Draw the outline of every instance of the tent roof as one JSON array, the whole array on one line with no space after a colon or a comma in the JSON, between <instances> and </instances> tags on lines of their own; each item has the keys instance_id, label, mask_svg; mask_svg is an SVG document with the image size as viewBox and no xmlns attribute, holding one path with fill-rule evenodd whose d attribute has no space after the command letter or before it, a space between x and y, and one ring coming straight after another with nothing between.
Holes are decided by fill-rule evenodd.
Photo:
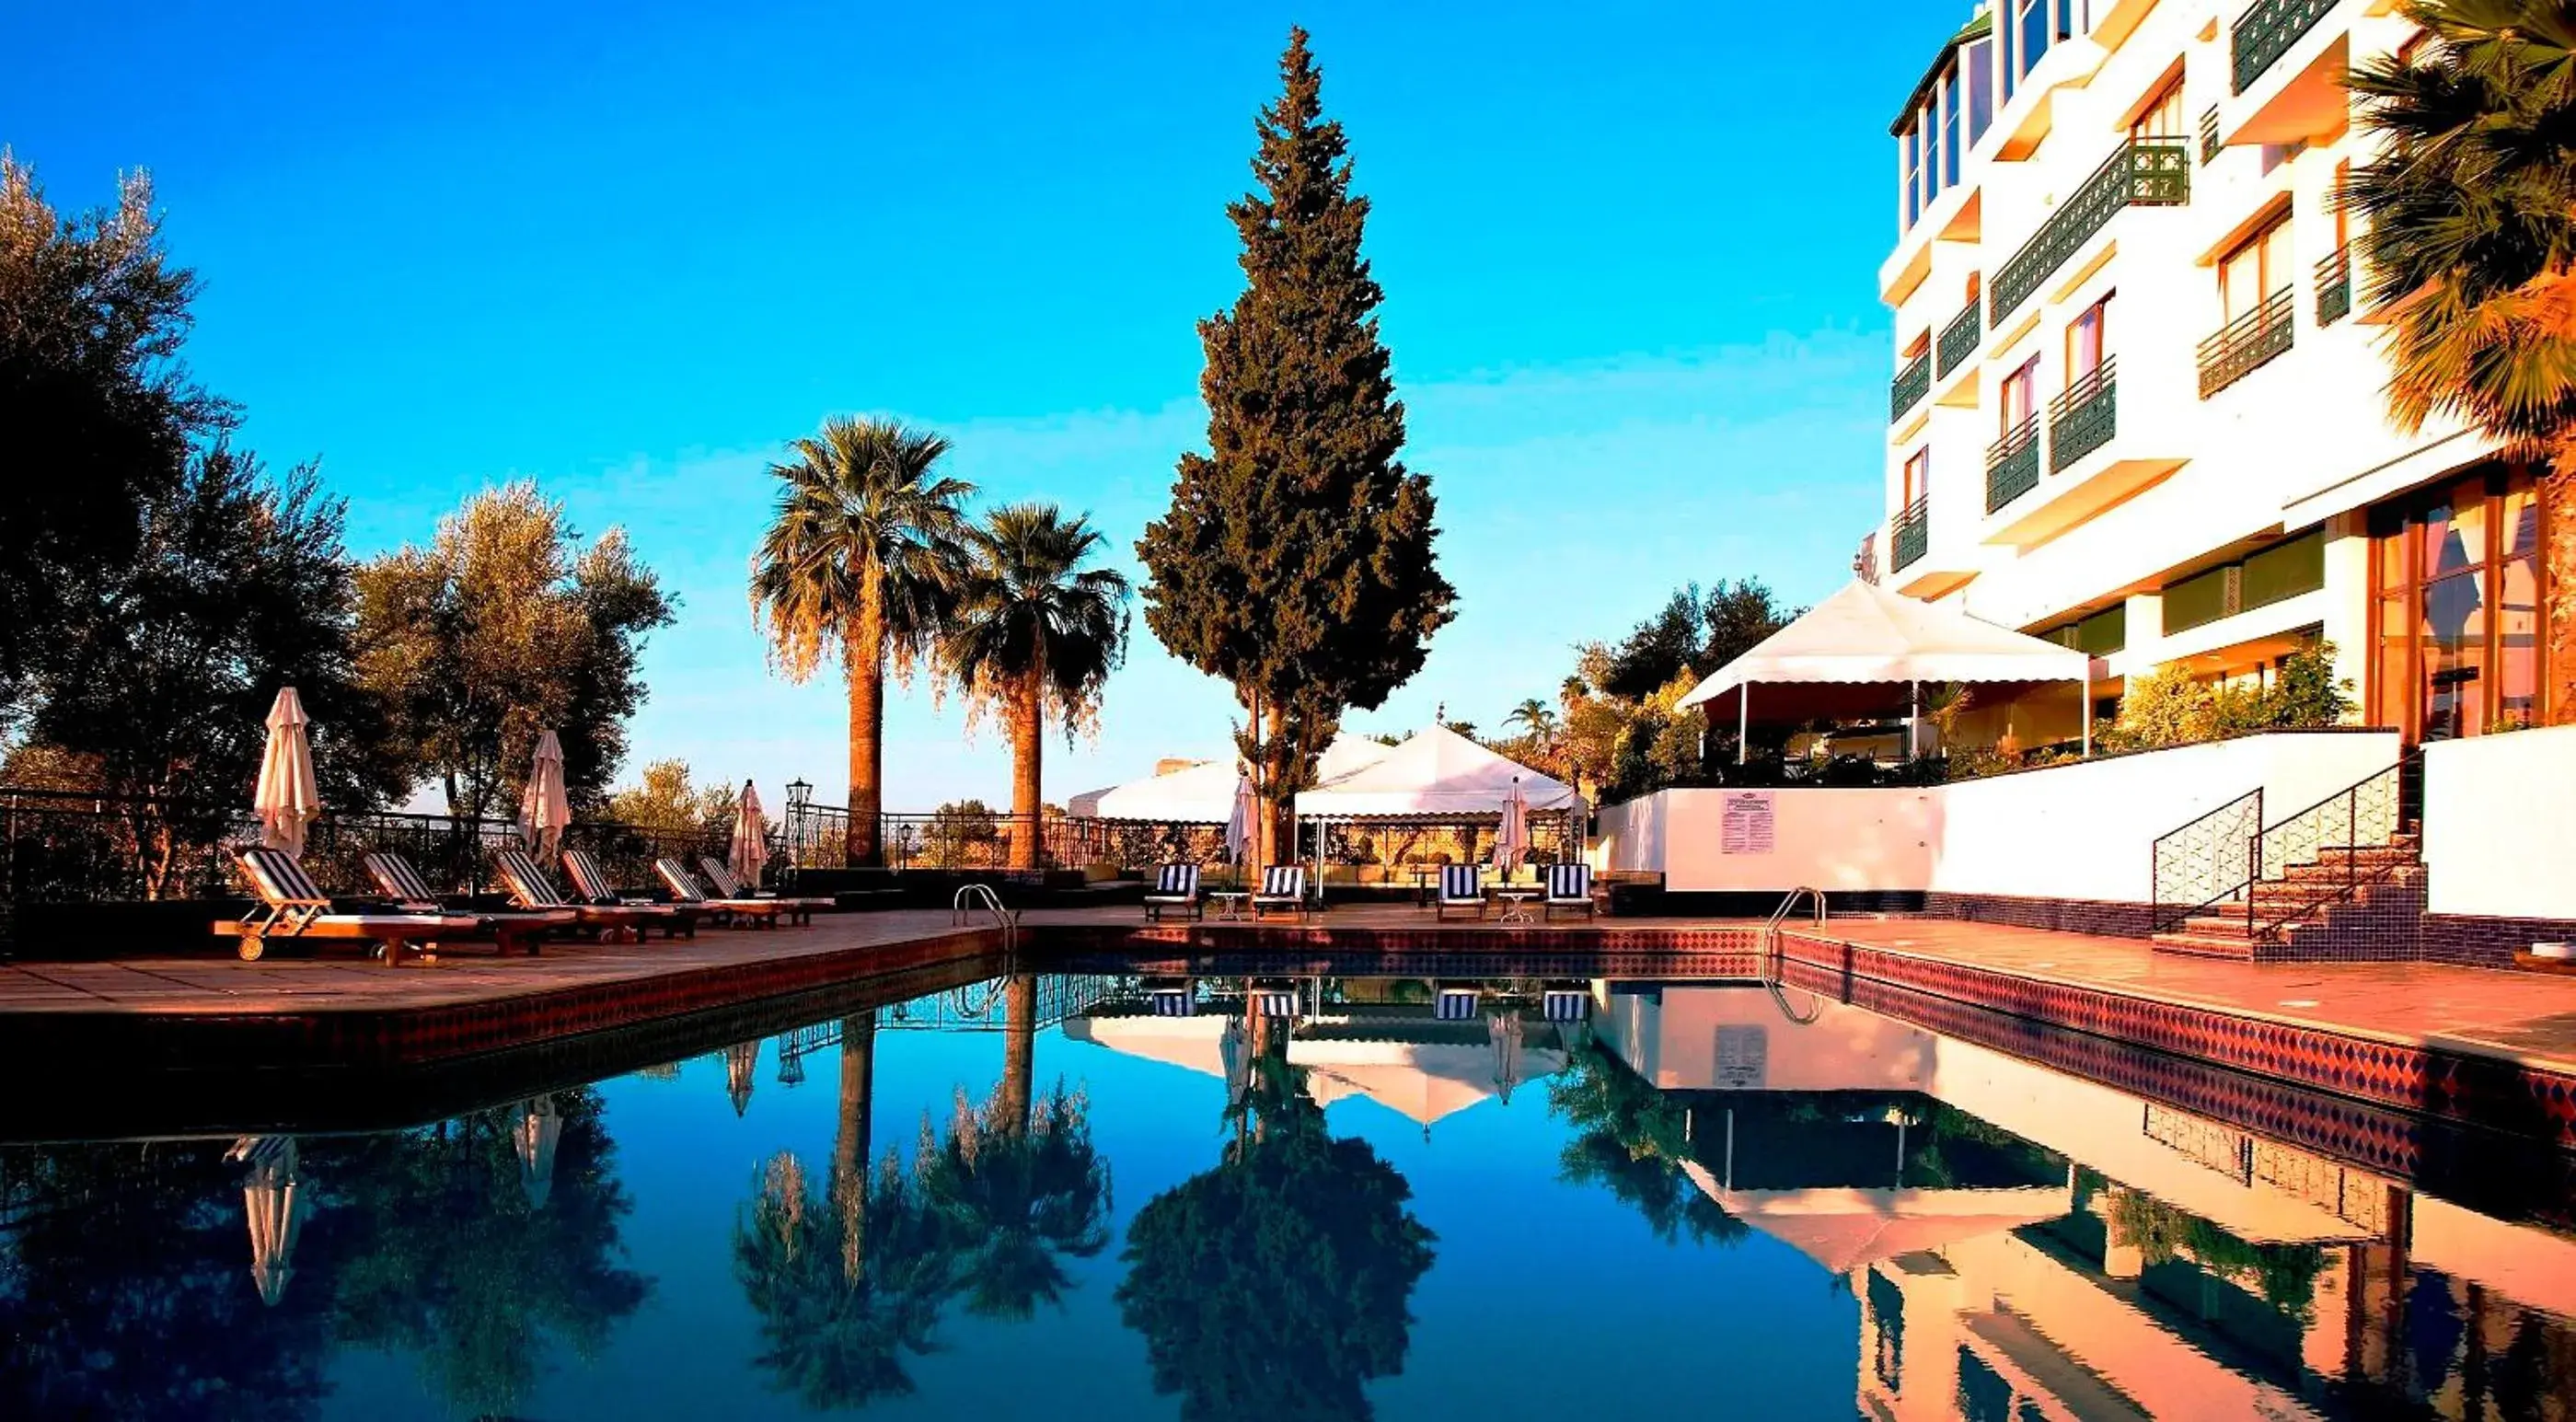
<instances>
[{"instance_id":1,"label":"tent roof","mask_svg":"<svg viewBox=\"0 0 2576 1422\"><path fill-rule=\"evenodd\" d=\"M1491 1046L1338 1041L1295 1038L1287 1046L1287 1061L1308 1068L1306 1090L1320 1107L1362 1095L1425 1126L1500 1094L1495 1053ZM1567 1066L1565 1052L1531 1047L1521 1053L1517 1081L1523 1083L1552 1076Z\"/></svg>"},{"instance_id":2,"label":"tent roof","mask_svg":"<svg viewBox=\"0 0 2576 1422\"><path fill-rule=\"evenodd\" d=\"M1419 732L1377 760L1340 775L1323 774L1315 787L1296 796L1296 814L1311 818L1413 818L1431 816L1476 816L1500 814L1505 796L1516 778L1529 810L1554 811L1570 807L1576 793L1565 784L1514 761L1444 727L1434 725Z\"/></svg>"},{"instance_id":3,"label":"tent roof","mask_svg":"<svg viewBox=\"0 0 2576 1422\"><path fill-rule=\"evenodd\" d=\"M2092 664L2089 654L1855 580L1698 684L1679 704L1731 708L1746 684L1856 684L1901 685L1911 682L2030 682L2083 680Z\"/></svg>"},{"instance_id":4,"label":"tent roof","mask_svg":"<svg viewBox=\"0 0 2576 1422\"><path fill-rule=\"evenodd\" d=\"M1239 768L1231 756L1071 797L1067 811L1073 818L1223 824L1230 818ZM1392 754L1392 749L1366 737L1347 733L1337 736L1320 757L1318 775L1325 783L1347 776Z\"/></svg>"},{"instance_id":5,"label":"tent roof","mask_svg":"<svg viewBox=\"0 0 2576 1422\"><path fill-rule=\"evenodd\" d=\"M1865 1264L2056 1219L2072 1208L2071 1196L2064 1187L2025 1187L1994 1189L1830 1189L1787 1191L1729 1191L1696 1161L1684 1161L1685 1175L1727 1213L1781 1240L1832 1272L1843 1273Z\"/></svg>"}]
</instances>

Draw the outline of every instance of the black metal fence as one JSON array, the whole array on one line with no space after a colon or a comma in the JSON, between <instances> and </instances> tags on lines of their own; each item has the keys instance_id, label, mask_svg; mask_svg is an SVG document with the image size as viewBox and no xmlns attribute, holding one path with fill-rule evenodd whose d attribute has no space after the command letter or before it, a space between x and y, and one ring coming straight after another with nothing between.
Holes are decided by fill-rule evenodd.
<instances>
[{"instance_id":1,"label":"black metal fence","mask_svg":"<svg viewBox=\"0 0 2576 1422\"><path fill-rule=\"evenodd\" d=\"M257 838L257 824L245 809L154 799L0 787L0 940L9 935L18 905L230 897L244 892L231 866L233 846ZM309 827L302 862L327 892L357 896L377 892L364 867L364 855L382 850L402 853L443 893L478 894L492 888L492 855L522 843L512 821L398 813L327 813ZM729 837L725 826L676 829L577 820L564 831L564 847L591 850L620 887L643 892L658 885L653 859L669 855L690 864L701 854L725 855Z\"/></svg>"}]
</instances>

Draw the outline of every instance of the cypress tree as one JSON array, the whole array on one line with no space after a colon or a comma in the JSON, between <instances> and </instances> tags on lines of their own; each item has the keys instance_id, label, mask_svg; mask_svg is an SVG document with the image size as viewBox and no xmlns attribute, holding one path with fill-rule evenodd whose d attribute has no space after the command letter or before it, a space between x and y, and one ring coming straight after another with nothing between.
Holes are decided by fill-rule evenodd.
<instances>
[{"instance_id":1,"label":"cypress tree","mask_svg":"<svg viewBox=\"0 0 2576 1422\"><path fill-rule=\"evenodd\" d=\"M1430 635L1451 619L1455 593L1436 568L1431 484L1399 461L1406 431L1375 314L1383 295L1361 250L1369 200L1353 193L1344 130L1322 116L1321 79L1302 29L1293 29L1281 62L1282 92L1257 118L1256 189L1227 206L1241 239L1246 286L1231 308L1201 321L1209 452L1182 454L1169 512L1148 526L1137 550L1151 577L1145 592L1147 626L1178 658L1233 685L1246 718L1238 739L1266 812L1259 858L1280 861L1291 797L1311 782L1315 761L1348 708L1373 709L1422 667Z\"/></svg>"}]
</instances>

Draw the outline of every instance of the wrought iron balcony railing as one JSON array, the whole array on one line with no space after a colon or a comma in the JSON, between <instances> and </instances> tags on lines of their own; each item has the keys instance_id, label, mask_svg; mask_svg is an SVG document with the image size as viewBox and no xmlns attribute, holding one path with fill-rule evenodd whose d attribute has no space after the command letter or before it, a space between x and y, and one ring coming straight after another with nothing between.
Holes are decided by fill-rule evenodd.
<instances>
[{"instance_id":1,"label":"wrought iron balcony railing","mask_svg":"<svg viewBox=\"0 0 2576 1422\"><path fill-rule=\"evenodd\" d=\"M2233 91L2241 95L2334 7L2337 0L2257 0L2233 22L2230 32Z\"/></svg>"},{"instance_id":2,"label":"wrought iron balcony railing","mask_svg":"<svg viewBox=\"0 0 2576 1422\"><path fill-rule=\"evenodd\" d=\"M1937 343L1937 374L1944 378L1975 357L1983 337L1982 312L1980 302L1973 300L1942 330Z\"/></svg>"},{"instance_id":3,"label":"wrought iron balcony railing","mask_svg":"<svg viewBox=\"0 0 2576 1422\"><path fill-rule=\"evenodd\" d=\"M2038 416L2034 413L2012 427L1989 449L1987 459L1987 512L1994 513L2036 486L2039 478L2040 428Z\"/></svg>"},{"instance_id":4,"label":"wrought iron balcony railing","mask_svg":"<svg viewBox=\"0 0 2576 1422\"><path fill-rule=\"evenodd\" d=\"M1929 393L1933 377L1930 352L1926 352L1906 364L1891 383L1890 422L1900 419Z\"/></svg>"},{"instance_id":5,"label":"wrought iron balcony railing","mask_svg":"<svg viewBox=\"0 0 2576 1422\"><path fill-rule=\"evenodd\" d=\"M2175 206L2189 203L2190 156L2188 140L2177 138L2128 139L2043 223L2038 231L1996 272L1988 292L1988 325L1991 330L2037 291L2047 278L2120 211L2129 206Z\"/></svg>"},{"instance_id":6,"label":"wrought iron balcony railing","mask_svg":"<svg viewBox=\"0 0 2576 1422\"><path fill-rule=\"evenodd\" d=\"M2286 286L2200 344L2198 354L2200 398L2207 399L2293 346L2293 291Z\"/></svg>"},{"instance_id":7,"label":"wrought iron balcony railing","mask_svg":"<svg viewBox=\"0 0 2576 1422\"><path fill-rule=\"evenodd\" d=\"M2203 113L2199 122L2199 149L2201 163L2205 165L2213 161L2222 148L2219 135L2220 119L2219 109L2214 105Z\"/></svg>"},{"instance_id":8,"label":"wrought iron balcony railing","mask_svg":"<svg viewBox=\"0 0 2576 1422\"><path fill-rule=\"evenodd\" d=\"M1900 571L1923 558L1928 550L1928 497L1917 499L1903 510L1894 522L1891 540L1893 549L1892 570Z\"/></svg>"},{"instance_id":9,"label":"wrought iron balcony railing","mask_svg":"<svg viewBox=\"0 0 2576 1422\"><path fill-rule=\"evenodd\" d=\"M2319 262L2315 269L2317 324L2321 327L2330 325L2350 314L2352 307L2352 278L2349 246L2340 246Z\"/></svg>"},{"instance_id":10,"label":"wrought iron balcony railing","mask_svg":"<svg viewBox=\"0 0 2576 1422\"><path fill-rule=\"evenodd\" d=\"M2049 417L2050 471L2059 472L2108 442L2116 431L2116 390L2113 358L2105 357L2093 370L2073 382L2050 402Z\"/></svg>"}]
</instances>

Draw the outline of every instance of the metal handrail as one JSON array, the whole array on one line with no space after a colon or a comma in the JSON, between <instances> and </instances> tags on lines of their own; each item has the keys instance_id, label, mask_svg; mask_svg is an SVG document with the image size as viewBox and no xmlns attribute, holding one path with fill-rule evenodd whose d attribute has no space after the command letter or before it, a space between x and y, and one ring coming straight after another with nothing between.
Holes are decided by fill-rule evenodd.
<instances>
[{"instance_id":1,"label":"metal handrail","mask_svg":"<svg viewBox=\"0 0 2576 1422\"><path fill-rule=\"evenodd\" d=\"M2389 765L2264 828L2249 844L2248 859L2259 880L2287 882L2293 864L2328 865L2332 854L2340 853L2343 873L2313 894L2298 896L2286 910L2276 903L2267 915L2261 895L2247 895L2247 928L2250 937L2269 940L2316 910L2355 897L2363 886L2387 877L2403 862L2390 857L2366 873L2360 865L2363 850L2384 849L2401 831L2405 813L2404 778L2408 764L2422 754L2418 748ZM2315 859L2293 859L2301 849L2315 851ZM2365 844L2365 814L2376 839ZM2341 843L2326 843L2327 835L2340 833Z\"/></svg>"},{"instance_id":2,"label":"metal handrail","mask_svg":"<svg viewBox=\"0 0 2576 1422\"><path fill-rule=\"evenodd\" d=\"M2221 850L2230 852L2247 838L2242 831L2227 830L2213 822L2231 814L2240 823L2249 804L2256 839L2264 825L2264 791L2260 786L2168 831L2151 843L2150 901L2154 912L2153 931L2165 932L2208 907L2231 898L2248 888L2257 875L2250 853L2231 868L2222 861ZM2169 872L2186 875L2184 892L2198 897L2168 897L2165 891ZM2204 846L2208 852L2174 865L2176 855ZM2205 869L2191 859L2207 860Z\"/></svg>"},{"instance_id":3,"label":"metal handrail","mask_svg":"<svg viewBox=\"0 0 2576 1422\"><path fill-rule=\"evenodd\" d=\"M952 926L962 926L968 922L973 912L979 908L989 911L1003 932L1005 950L1014 946L1016 934L1016 915L1002 904L995 890L989 885L979 881L961 885L952 897Z\"/></svg>"},{"instance_id":4,"label":"metal handrail","mask_svg":"<svg viewBox=\"0 0 2576 1422\"><path fill-rule=\"evenodd\" d=\"M1803 1017L1789 1004L1784 989L1784 956L1778 944L1780 930L1803 896L1812 903L1812 924L1821 926L1828 920L1829 910L1823 891L1813 886L1803 885L1791 890L1764 922L1762 945L1762 981L1785 1018L1799 1025L1809 1025L1821 1017L1822 995L1810 994L1815 999Z\"/></svg>"}]
</instances>

